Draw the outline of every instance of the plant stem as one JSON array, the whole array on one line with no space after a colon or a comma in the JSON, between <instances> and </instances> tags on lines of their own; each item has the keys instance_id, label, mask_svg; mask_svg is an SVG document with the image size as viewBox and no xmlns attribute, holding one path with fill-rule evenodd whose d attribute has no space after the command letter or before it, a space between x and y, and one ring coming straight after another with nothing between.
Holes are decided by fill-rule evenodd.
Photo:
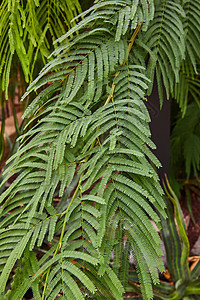
<instances>
[{"instance_id":1,"label":"plant stem","mask_svg":"<svg viewBox=\"0 0 200 300\"><path fill-rule=\"evenodd\" d=\"M67 220L67 215L70 208L80 188L82 180L83 172L80 177L79 182L75 191L69 205L66 210L62 215L65 215L65 217L64 221L60 238L59 242L53 256L53 259L56 256L59 250L62 246L62 242L66 226ZM46 278L44 286L43 294L42 295L42 300L44 300L46 288L47 288L47 282L48 278L51 268L50 266L47 272L46 277Z\"/></svg>"}]
</instances>

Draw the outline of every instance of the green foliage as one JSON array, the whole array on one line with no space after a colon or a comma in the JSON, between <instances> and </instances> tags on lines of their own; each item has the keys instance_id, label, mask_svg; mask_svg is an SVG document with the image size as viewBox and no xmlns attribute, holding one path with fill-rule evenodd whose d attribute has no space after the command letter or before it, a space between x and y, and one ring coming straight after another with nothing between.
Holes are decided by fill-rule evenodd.
<instances>
[{"instance_id":1,"label":"green foliage","mask_svg":"<svg viewBox=\"0 0 200 300\"><path fill-rule=\"evenodd\" d=\"M171 137L171 154L172 172L176 175L180 166L180 164L184 164L184 167L186 174L188 180L193 173L197 177L200 170L200 110L197 103L193 102L189 104L184 118L178 118L176 123L173 129Z\"/></svg>"},{"instance_id":2,"label":"green foliage","mask_svg":"<svg viewBox=\"0 0 200 300\"><path fill-rule=\"evenodd\" d=\"M192 65L187 63L188 62L184 62L182 65L180 73L180 78L179 82L175 86L174 92L172 94L173 98L177 101L181 110L182 116L183 117L185 116L187 109L188 103L195 102L198 104L197 108L199 111L200 105L200 100L199 102L200 92L200 85L199 72L195 74L193 70L194 69L191 69Z\"/></svg>"},{"instance_id":3,"label":"green foliage","mask_svg":"<svg viewBox=\"0 0 200 300\"><path fill-rule=\"evenodd\" d=\"M19 0L2 0L0 6L0 43L1 47L0 52L0 106L2 113L0 137L0 159L2 158L4 150L5 108L6 104L5 101L9 99L11 103L12 111L15 120L16 134L20 134L13 101L15 98L17 93L19 100L25 91L28 82L32 81L47 61L48 57L57 44L52 45L58 37L63 34L76 23L70 21L82 11L78 0L59 1L49 0L42 1L38 0L31 0L27 1Z\"/></svg>"},{"instance_id":4,"label":"green foliage","mask_svg":"<svg viewBox=\"0 0 200 300\"><path fill-rule=\"evenodd\" d=\"M185 33L186 35L186 58L188 62L192 63L193 69L196 74L198 73L198 69L197 67L199 64L199 51L198 51L200 44L199 38L200 30L200 19L199 21L200 13L200 4L198 0L191 1L187 0L183 0L185 1L182 1L184 10L185 11L186 17L183 24Z\"/></svg>"},{"instance_id":5,"label":"green foliage","mask_svg":"<svg viewBox=\"0 0 200 300\"><path fill-rule=\"evenodd\" d=\"M200 270L200 261L191 265L189 270L189 262L188 258L189 254L189 243L186 232L182 212L179 203L178 199L171 188L167 180L167 186L165 189L168 198L167 201L167 213L168 217L165 221L163 218L162 223L163 227L161 231L162 236L166 253L168 271L168 275L170 282L168 282L165 280L161 281L159 285L153 288L154 294L154 298L152 298L156 300L163 299L161 300L170 299L189 299L193 300L200 299L200 284L199 280ZM130 271L129 276L129 286L128 290L134 290L138 295L142 293L136 284L137 278L134 271ZM135 299L141 299L140 297ZM173 205L172 207L171 202Z\"/></svg>"},{"instance_id":6,"label":"green foliage","mask_svg":"<svg viewBox=\"0 0 200 300\"><path fill-rule=\"evenodd\" d=\"M170 94L174 87L174 82L179 82L179 71L182 60L185 58L185 41L184 30L182 20L185 16L185 13L182 6L180 5L179 1L159 1L162 3L156 7L155 16L150 28L144 35L143 40L143 44L150 49L150 57L148 65L148 76L151 80L151 84L148 91L150 95L153 84L154 73L156 73L156 79L157 77L159 95L161 100L161 105L163 100L162 79L165 86L167 97L169 100Z\"/></svg>"},{"instance_id":7,"label":"green foliage","mask_svg":"<svg viewBox=\"0 0 200 300\"><path fill-rule=\"evenodd\" d=\"M29 82L32 77L33 72L39 53L45 62L48 55L49 56L51 48L51 43L68 29L71 27L70 20L76 16L76 12L82 12L78 0L62 1L37 1L33 0L24 2L25 1L3 0L0 6L0 42L1 46L0 57L1 64L0 65L0 79L2 90L7 92L8 88L12 61L16 58L14 56L16 53L21 64L26 81ZM50 33L51 40L47 37Z\"/></svg>"},{"instance_id":8,"label":"green foliage","mask_svg":"<svg viewBox=\"0 0 200 300\"><path fill-rule=\"evenodd\" d=\"M180 112L176 118L175 123L173 128L170 141L171 145L170 154L171 157L170 162L170 181L179 198L182 192L185 196L190 214L194 221L193 214L191 206L191 202L195 198L191 195L199 195L199 191L200 185L198 177L200 169L200 115L199 104L195 102L192 102L187 105L187 110L183 118ZM186 87L187 90L187 84Z\"/></svg>"},{"instance_id":9,"label":"green foliage","mask_svg":"<svg viewBox=\"0 0 200 300\"><path fill-rule=\"evenodd\" d=\"M112 0L110 1L96 1L92 7L80 15L83 19L56 41L58 46L51 56L52 60L48 62L37 77L28 87L23 99L36 92L38 94L24 113L24 117L30 119L20 139L20 146L17 152L9 159L2 185L15 174L19 175L0 197L1 206L0 211L0 250L6 250L0 264L0 294L8 299L21 299L28 288L32 288L35 299L55 299L59 293L65 299L122 299L128 280L129 265L128 258L132 252L136 265L137 277L141 285L143 299L154 299L152 286L159 283L158 269L163 272L161 241L150 219L160 228L162 218L166 217L163 193L155 167L161 166L151 151L154 147L148 125L150 119L144 102L146 93L151 91L155 72L157 78L160 97L162 101L162 79L168 95L174 88L179 79L179 72L186 49L183 21L186 15L181 1L151 1ZM10 291L9 282L13 268L18 263ZM185 268L185 256L181 257L181 268ZM111 254L115 256L111 262ZM60 202L57 206L56 199Z\"/></svg>"},{"instance_id":10,"label":"green foliage","mask_svg":"<svg viewBox=\"0 0 200 300\"><path fill-rule=\"evenodd\" d=\"M200 85L199 76L199 68L200 62L199 55L200 39L199 41L200 31L200 4L198 0L191 1L185 0L187 1L183 1L183 7L186 16L183 22L183 26L185 37L185 59L181 66L180 73L180 77L178 82L176 83L175 88L172 93L173 98L175 98L178 103L181 110L183 116L185 115L187 108L187 102L195 101L198 105L200 107L199 97L200 95L199 89Z\"/></svg>"},{"instance_id":11,"label":"green foliage","mask_svg":"<svg viewBox=\"0 0 200 300\"><path fill-rule=\"evenodd\" d=\"M199 187L198 174L200 169L199 144L200 133L198 123L199 123L200 93L199 68L200 64L198 48L199 48L199 38L200 34L199 13L200 5L199 1L183 1L183 5L186 15L183 24L185 34L186 44L185 59L182 63L179 75L179 82L175 83L175 87L172 92L172 96L179 105L181 113L176 113L176 117L172 119L171 151L170 181L178 196L180 196L180 191L185 192L188 206L191 215L192 217L191 203L191 193L199 194ZM172 107L172 114L173 112L173 105Z\"/></svg>"}]
</instances>

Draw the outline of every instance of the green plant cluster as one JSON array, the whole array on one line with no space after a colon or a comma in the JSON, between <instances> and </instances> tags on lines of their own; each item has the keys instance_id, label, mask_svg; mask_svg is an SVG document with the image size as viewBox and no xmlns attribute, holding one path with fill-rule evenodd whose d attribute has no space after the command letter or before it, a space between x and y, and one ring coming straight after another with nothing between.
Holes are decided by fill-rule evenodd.
<instances>
[{"instance_id":1,"label":"green plant cluster","mask_svg":"<svg viewBox=\"0 0 200 300\"><path fill-rule=\"evenodd\" d=\"M194 98L191 98L189 103L188 103L186 112L183 118L181 111L177 114L174 126L171 133L170 142L170 181L173 188L179 198L181 197L181 194L186 196L187 205L194 222L193 214L191 204L192 201L194 201L194 195L199 196L200 194L200 183L199 179L200 165L200 109L198 103L194 101Z\"/></svg>"},{"instance_id":2,"label":"green plant cluster","mask_svg":"<svg viewBox=\"0 0 200 300\"><path fill-rule=\"evenodd\" d=\"M176 175L181 168L186 171L184 175L183 173L183 177L190 178L191 174L193 174L198 178L198 173L200 169L200 110L198 106L194 101L188 105L186 114L185 114L184 118L178 118L178 119L173 129L171 137L171 145L172 159L173 173Z\"/></svg>"},{"instance_id":3,"label":"green plant cluster","mask_svg":"<svg viewBox=\"0 0 200 300\"><path fill-rule=\"evenodd\" d=\"M184 30L186 33L185 54L185 58L181 65L179 75L179 79L171 93L172 98L175 99L179 106L180 112L173 108L176 105L172 105L172 130L170 140L171 145L170 154L171 159L170 166L170 181L177 194L180 196L180 191L185 189L189 209L191 212L190 199L190 188L188 185L188 180L190 180L190 185L194 185L196 190L195 193L199 194L199 189L200 187L198 177L200 170L200 133L199 129L200 113L200 62L198 53L199 33L195 28L199 27L199 13L195 10L199 7L189 1L183 1L187 18L183 24ZM197 180L193 180L195 176Z\"/></svg>"},{"instance_id":4,"label":"green plant cluster","mask_svg":"<svg viewBox=\"0 0 200 300\"><path fill-rule=\"evenodd\" d=\"M0 295L6 299L22 299L26 291L31 287L35 299L55 299L59 295L64 299L122 299L128 285L129 269L129 255L133 255L143 299L153 299L154 293L152 286L159 283L159 273L164 271L162 259L161 240L150 220L160 228L163 219L167 217L165 200L155 168L161 166L151 151L154 147L148 125L150 119L145 104L145 96L151 93L155 76L156 77L161 104L163 100L163 83L168 99L180 81L183 62L187 57L194 72L199 58L200 41L194 37L200 36L200 0L153 0L108 0L106 1L95 1L94 5L77 18L84 18L66 33L56 40L57 47L52 54L52 59L29 86L23 99L36 92L38 94L23 114L29 121L20 140L20 146L17 152L11 157L5 170L3 184L14 175L19 175L0 197L0 250L2 254L0 262ZM181 264L188 272L184 254ZM191 11L194 16L196 23L191 20ZM182 246L182 252L188 251Z\"/></svg>"},{"instance_id":5,"label":"green plant cluster","mask_svg":"<svg viewBox=\"0 0 200 300\"><path fill-rule=\"evenodd\" d=\"M63 1L31 0L27 1L19 0L2 0L0 7L0 42L1 46L0 57L0 81L2 90L6 92L6 98L8 98L8 88L11 69L11 65L15 55L17 55L20 61L26 82L29 82L32 78L35 65L39 54L44 62L46 62L46 58L50 55L52 41L55 41L59 36L63 34L75 24L75 23L70 24L70 22L77 14L77 12L81 13L81 8L79 2L76 0Z\"/></svg>"},{"instance_id":6,"label":"green plant cluster","mask_svg":"<svg viewBox=\"0 0 200 300\"><path fill-rule=\"evenodd\" d=\"M1 90L0 97L0 106L2 114L2 122L0 134L0 160L3 154L4 147L5 113L6 100L11 100L12 109L15 121L17 135L20 133L17 122L13 101L17 90L20 98L23 94L28 82L32 81L47 61L47 58L56 46L56 42L52 48L55 40L73 26L76 23L70 21L82 11L78 0L57 1L51 0L2 0L0 4L0 43L1 47L0 52L0 86Z\"/></svg>"},{"instance_id":7,"label":"green plant cluster","mask_svg":"<svg viewBox=\"0 0 200 300\"><path fill-rule=\"evenodd\" d=\"M166 262L169 280L167 281L163 275L159 285L153 287L153 300L164 300L168 299L181 300L200 300L200 262L198 258L189 266L189 255L190 249L182 213L178 199L169 184L168 180L166 180L166 186L164 185L167 198L167 213L168 217L166 220L162 219L162 228L161 232L166 254ZM127 290L129 291L133 291L139 296L135 299L143 299L141 296L141 291L137 283L137 277L135 271L130 269L129 272L129 280ZM130 298L124 298L128 300Z\"/></svg>"}]
</instances>

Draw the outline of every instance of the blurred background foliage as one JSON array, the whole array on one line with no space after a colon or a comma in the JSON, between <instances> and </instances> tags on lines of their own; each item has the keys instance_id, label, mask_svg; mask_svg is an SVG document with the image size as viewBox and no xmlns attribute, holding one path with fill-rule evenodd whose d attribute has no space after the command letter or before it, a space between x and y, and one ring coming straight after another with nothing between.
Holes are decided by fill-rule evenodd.
<instances>
[{"instance_id":1,"label":"blurred background foliage","mask_svg":"<svg viewBox=\"0 0 200 300\"><path fill-rule=\"evenodd\" d=\"M0 52L0 106L1 110L0 117L1 122L0 139L0 160L4 152L4 142L5 120L11 114L13 115L16 132L19 136L20 130L16 114L16 106L18 111L23 110L27 103L19 107L19 100L24 93L29 82L33 80L47 61L50 53L56 48L57 44L53 42L76 23L70 21L82 11L80 4L78 0L57 0L59 1L51 0L3 0L0 5L0 43L1 47Z\"/></svg>"}]
</instances>

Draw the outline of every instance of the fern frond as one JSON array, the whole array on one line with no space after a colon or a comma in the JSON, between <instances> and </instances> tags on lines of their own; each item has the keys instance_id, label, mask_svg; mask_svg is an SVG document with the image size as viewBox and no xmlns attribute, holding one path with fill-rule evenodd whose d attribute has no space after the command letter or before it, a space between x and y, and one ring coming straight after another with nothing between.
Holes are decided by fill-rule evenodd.
<instances>
[{"instance_id":1,"label":"fern frond","mask_svg":"<svg viewBox=\"0 0 200 300\"><path fill-rule=\"evenodd\" d=\"M126 287L128 264L128 259L123 262L123 255L118 255L121 248L128 254L132 252L137 263L138 276L142 286L145 299L150 299L152 294L151 284L158 282L158 269L163 270L161 258L160 239L152 224L150 218L160 225L160 215L165 216L165 206L158 177L152 163L159 166L159 162L150 151L155 148L148 125L150 118L143 101L153 76L148 77L150 63L146 72L145 61L138 53L135 59L130 47L138 48L133 43L140 29L149 31L138 36L138 42L143 35L146 45L144 53L149 49L153 54L155 65L163 75L171 61L171 72L175 73L183 56L183 50L179 48L183 33L181 28L177 29L180 24L180 15L184 14L181 6L169 1L166 5L165 21L159 20L163 10L156 4L156 14L154 19L154 1L118 1L98 1L84 14L85 18L55 42L58 46L52 55L52 59L43 69L39 75L29 86L23 98L36 91L38 94L25 112L24 117L32 117L20 139L20 147L11 159L5 175L5 181L17 172L22 171L10 187L0 196L2 225L0 235L1 247L9 245L4 257L2 261L1 288L3 294L10 271L17 261L24 256L28 259L27 249L38 252L37 262L27 268L31 271L22 277L29 277L26 287L22 285L22 290L34 286L35 294L43 299L56 299L59 292L64 298L75 299L83 299L87 294L96 299L122 299L124 290L118 274ZM172 29L167 38L169 45L164 42L172 22ZM110 264L110 258L114 251L114 268ZM129 237L126 246L123 245L125 237ZM160 32L160 41L155 35ZM3 236L12 231L9 237ZM19 295L15 288L14 295ZM55 199L62 203L57 205Z\"/></svg>"},{"instance_id":2,"label":"fern frond","mask_svg":"<svg viewBox=\"0 0 200 300\"><path fill-rule=\"evenodd\" d=\"M175 86L174 92L172 93L172 97L176 100L179 105L180 109L184 118L185 113L186 113L188 101L191 101L191 99L194 99L198 105L199 106L200 106L199 99L199 89L200 85L199 76L199 68L195 66L195 72L193 68L194 67L190 63L189 55L188 57L187 55L186 60L186 61L182 63L182 66L180 72L180 81Z\"/></svg>"},{"instance_id":3,"label":"fern frond","mask_svg":"<svg viewBox=\"0 0 200 300\"><path fill-rule=\"evenodd\" d=\"M10 243L11 251L8 258L7 257L7 261L4 262L5 265L1 273L1 274L0 278L4 278L4 280L1 280L0 287L0 289L1 291L5 289L6 283L10 273L18 258L19 259L20 259L29 240L32 233L32 230L27 231L23 236L21 236L18 234L18 230L16 230L15 233L18 238L10 239L9 239L8 243ZM20 231L22 230L20 229L19 229Z\"/></svg>"},{"instance_id":4,"label":"fern frond","mask_svg":"<svg viewBox=\"0 0 200 300\"><path fill-rule=\"evenodd\" d=\"M165 88L167 94L167 98L169 99L170 93L174 88L174 82L179 82L179 69L182 61L185 57L185 50L184 31L183 24L181 18L185 18L185 13L181 5L178 3L170 1L160 1L156 6L154 19L150 24L148 31L143 35L141 35L142 43L146 45L151 50L147 70L147 76L151 81L148 90L148 94L151 94L153 84L154 80L153 81L155 72L158 73L158 77L159 79L161 74ZM161 105L163 100L162 90L162 86L159 85L159 90ZM151 51L155 55L151 56Z\"/></svg>"},{"instance_id":5,"label":"fern frond","mask_svg":"<svg viewBox=\"0 0 200 300\"><path fill-rule=\"evenodd\" d=\"M197 64L199 61L199 51L198 51L200 44L199 38L200 30L200 23L199 19L200 15L200 5L199 1L195 0L193 1L185 0L187 1L183 1L183 8L185 12L186 16L186 17L183 24L186 37L185 36L186 44L186 48L187 60L189 60L193 66L195 72L197 73Z\"/></svg>"}]
</instances>

